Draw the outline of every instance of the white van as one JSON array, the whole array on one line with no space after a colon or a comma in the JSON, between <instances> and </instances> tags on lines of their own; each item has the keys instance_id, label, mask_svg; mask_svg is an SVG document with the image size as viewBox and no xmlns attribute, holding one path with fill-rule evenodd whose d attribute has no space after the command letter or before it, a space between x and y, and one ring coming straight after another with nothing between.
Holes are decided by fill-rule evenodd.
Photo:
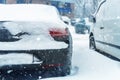
<instances>
[{"instance_id":1,"label":"white van","mask_svg":"<svg viewBox=\"0 0 120 80\"><path fill-rule=\"evenodd\" d=\"M103 52L107 53L119 59L120 59L120 0L101 0L101 2L99 4L98 8L94 14L93 15L92 17L91 15L90 21L92 21L94 23L90 33L90 48L95 50L99 50Z\"/></svg>"}]
</instances>

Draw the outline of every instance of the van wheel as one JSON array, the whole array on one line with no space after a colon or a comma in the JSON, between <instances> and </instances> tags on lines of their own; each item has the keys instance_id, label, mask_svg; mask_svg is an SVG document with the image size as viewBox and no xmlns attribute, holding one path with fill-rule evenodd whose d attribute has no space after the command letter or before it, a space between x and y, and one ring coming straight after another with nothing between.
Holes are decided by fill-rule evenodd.
<instances>
[{"instance_id":1,"label":"van wheel","mask_svg":"<svg viewBox=\"0 0 120 80\"><path fill-rule=\"evenodd\" d=\"M93 50L97 50L96 49L95 41L93 36L90 36L89 41L89 48Z\"/></svg>"}]
</instances>

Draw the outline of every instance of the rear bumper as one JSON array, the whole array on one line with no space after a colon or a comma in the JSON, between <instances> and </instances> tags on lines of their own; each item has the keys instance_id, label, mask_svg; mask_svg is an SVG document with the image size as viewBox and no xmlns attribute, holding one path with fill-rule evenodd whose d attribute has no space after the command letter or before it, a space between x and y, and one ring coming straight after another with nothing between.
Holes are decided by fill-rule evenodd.
<instances>
[{"instance_id":1,"label":"rear bumper","mask_svg":"<svg viewBox=\"0 0 120 80\"><path fill-rule=\"evenodd\" d=\"M71 59L72 55L71 57L72 52L70 52L70 47L67 48L58 50L38 50L20 51L0 51L0 53L3 52L2 53L4 52L4 54L1 55L9 54L15 52L13 53L19 54L24 52L24 53L33 55L33 60L35 55L35 57L38 57L36 58L40 60L38 61L43 61L39 63L39 62L34 63L34 59L33 62L30 64L15 64L0 66L0 78L2 77L6 77L8 79L12 77L12 78L14 78L9 80L14 80L14 79L17 80L20 78L26 78L24 79L20 79L21 80L25 80L25 79L29 80L37 80L40 75L42 79L43 78L47 78L52 77L62 76L69 75L70 73L71 63ZM27 79L28 78L30 79Z\"/></svg>"},{"instance_id":2,"label":"rear bumper","mask_svg":"<svg viewBox=\"0 0 120 80\"><path fill-rule=\"evenodd\" d=\"M15 54L22 54L22 53L31 55L33 58L32 62L29 64L14 64L4 65L0 66L0 70L24 70L37 69L41 69L47 67L47 68L51 67L62 66L66 66L71 65L71 53L69 47L68 48L62 49L56 50L58 49L50 50L34 50L18 51L0 51L0 54L3 55L14 53ZM33 59L36 58L37 58L37 61Z\"/></svg>"}]
</instances>

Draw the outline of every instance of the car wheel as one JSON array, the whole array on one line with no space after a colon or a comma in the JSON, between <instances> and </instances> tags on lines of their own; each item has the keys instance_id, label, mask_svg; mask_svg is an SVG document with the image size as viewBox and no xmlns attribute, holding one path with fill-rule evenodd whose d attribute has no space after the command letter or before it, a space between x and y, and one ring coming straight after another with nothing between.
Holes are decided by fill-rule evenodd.
<instances>
[{"instance_id":1,"label":"car wheel","mask_svg":"<svg viewBox=\"0 0 120 80\"><path fill-rule=\"evenodd\" d=\"M93 36L90 36L89 41L89 48L93 50L97 50L96 49L95 41Z\"/></svg>"}]
</instances>

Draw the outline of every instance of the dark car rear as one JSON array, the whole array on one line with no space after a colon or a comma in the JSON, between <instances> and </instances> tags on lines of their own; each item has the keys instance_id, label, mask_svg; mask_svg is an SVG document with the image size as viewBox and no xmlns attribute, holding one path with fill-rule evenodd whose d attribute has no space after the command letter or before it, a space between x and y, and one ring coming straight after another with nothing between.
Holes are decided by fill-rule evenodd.
<instances>
[{"instance_id":1,"label":"dark car rear","mask_svg":"<svg viewBox=\"0 0 120 80\"><path fill-rule=\"evenodd\" d=\"M31 78L33 77L35 79L41 76L41 78L57 76L62 76L69 75L70 73L71 66L72 48L72 40L71 35L69 31L65 26L66 26L59 18L53 17L46 20L47 19L40 19L39 21L39 18L44 18L40 16L38 16L36 16L32 18L33 19L29 21L29 18L27 19L24 18L23 19L18 16L16 21L16 18L11 18L10 16L15 17L10 12L9 16L8 14L5 14L5 16L8 15L8 17L3 17L5 18L3 22L1 19L0 24L0 70L0 79L11 80L25 80L22 78L26 78L28 80L35 80ZM37 9L43 9L41 8L42 6L44 10L43 11L46 9L46 11L51 10L49 11L53 13L56 15L53 15L59 17L57 11L55 14L54 11L56 11L56 8L52 7L53 6L39 5L35 6L35 5L25 5L25 10L29 9L30 12L35 11L39 13L39 12ZM12 5L13 11L15 7L15 9L20 9L21 11L20 6L24 7L22 6L24 5ZM1 7L4 8L4 6L6 11L7 10L6 7L8 8L12 6L10 5L5 5ZM25 15L23 14L18 14L22 17ZM36 10L32 10L33 6ZM40 12L40 14L38 15L44 15ZM53 20L54 18L55 20L55 21Z\"/></svg>"}]
</instances>

